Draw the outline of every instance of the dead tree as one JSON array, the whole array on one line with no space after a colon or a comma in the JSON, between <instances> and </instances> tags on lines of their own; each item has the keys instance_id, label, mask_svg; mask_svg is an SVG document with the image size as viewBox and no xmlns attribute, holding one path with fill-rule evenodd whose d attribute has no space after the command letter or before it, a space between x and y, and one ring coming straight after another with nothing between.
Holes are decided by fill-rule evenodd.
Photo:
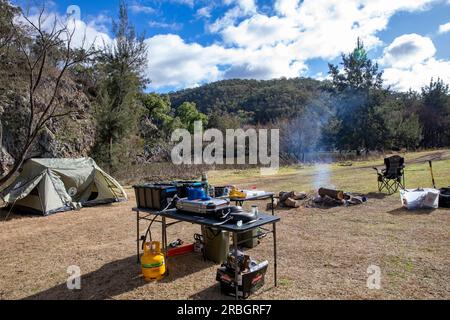
<instances>
[{"instance_id":1,"label":"dead tree","mask_svg":"<svg viewBox=\"0 0 450 320\"><path fill-rule=\"evenodd\" d=\"M85 50L85 34L81 46L73 48L73 38L76 30L74 22L72 30L55 15L49 29L46 22L49 17L45 15L45 8L42 8L35 22L27 14L21 14L24 22L11 21L11 26L17 35L21 35L23 30L27 31L25 36L19 36L15 39L18 52L22 57L16 58L25 61L25 68L27 76L26 83L26 106L30 115L26 124L26 135L25 140L11 170L0 179L0 186L4 183L18 171L25 161L32 146L39 134L52 119L65 117L71 114L71 110L63 110L63 106L57 103L60 97L60 90L67 72L72 67L85 61L96 52L93 43Z\"/></svg>"}]
</instances>

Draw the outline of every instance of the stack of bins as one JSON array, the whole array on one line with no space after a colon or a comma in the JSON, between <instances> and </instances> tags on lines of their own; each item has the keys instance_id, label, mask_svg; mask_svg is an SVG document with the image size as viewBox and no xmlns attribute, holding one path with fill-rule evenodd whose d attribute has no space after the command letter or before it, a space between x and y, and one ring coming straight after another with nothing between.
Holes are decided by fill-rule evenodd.
<instances>
[{"instance_id":1,"label":"stack of bins","mask_svg":"<svg viewBox=\"0 0 450 320\"><path fill-rule=\"evenodd\" d=\"M168 207L170 199L173 199L177 194L177 189L173 185L167 184L145 184L141 185L137 185L133 186L135 191L136 199L137 206L140 208L158 210L162 210L166 208L173 208L175 204L172 204Z\"/></svg>"}]
</instances>

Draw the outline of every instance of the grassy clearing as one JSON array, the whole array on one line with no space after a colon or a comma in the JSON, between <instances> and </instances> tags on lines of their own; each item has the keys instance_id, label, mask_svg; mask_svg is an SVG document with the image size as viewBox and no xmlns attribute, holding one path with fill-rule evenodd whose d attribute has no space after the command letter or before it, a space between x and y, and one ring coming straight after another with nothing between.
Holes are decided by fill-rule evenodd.
<instances>
[{"instance_id":1,"label":"grassy clearing","mask_svg":"<svg viewBox=\"0 0 450 320\"><path fill-rule=\"evenodd\" d=\"M316 165L293 166L280 168L278 174L273 176L261 176L258 169L209 171L209 176L212 184L235 184L244 187L262 187L275 192L282 190L297 190L312 191L321 186L333 186L346 191L367 193L377 191L377 185L376 172L371 167L383 168L383 158L374 160L353 162L351 166L340 166L339 163ZM422 152L405 154L406 162L405 176L407 188L428 187L432 185L428 162L428 160L438 157L442 160L433 160L433 168L436 185L441 187L450 185L450 150L444 150L439 152Z\"/></svg>"},{"instance_id":2,"label":"grassy clearing","mask_svg":"<svg viewBox=\"0 0 450 320\"><path fill-rule=\"evenodd\" d=\"M402 208L397 194L390 197L370 197L368 202L355 207L315 208L303 208L275 211L281 220L277 227L278 251L278 287L273 287L272 240L270 236L262 240L261 244L245 252L258 260L266 259L270 262L265 285L251 299L450 299L450 260L448 246L450 242L450 209L408 211ZM127 189L130 201L44 217L11 215L11 220L0 222L0 299L180 299L224 299L215 280L216 264L204 261L198 253L173 258L170 275L161 281L148 283L142 279L135 255L135 216L131 210L135 205L133 189ZM283 189L313 190L318 167L311 166L281 168L277 176L261 177L256 169L242 170L210 171L210 180L216 184L233 183L243 187L255 185L259 188L277 192ZM450 185L450 151L437 151L411 154L406 155L407 162L406 181L408 187L431 186L427 159L439 156L441 160L433 162L438 186ZM373 161L354 162L352 167L330 166L330 182L347 191L376 192L376 176L371 166L383 164L381 158ZM193 234L200 231L199 225L177 224L168 230L169 241L183 239L187 243L193 241ZM71 265L79 265L82 271L82 290L72 291L67 289L67 268ZM381 290L367 289L367 270L372 264L381 268ZM152 233L155 240L161 239L161 228L154 227ZM142 220L140 227L142 232L149 224ZM266 202L257 202L262 209Z\"/></svg>"}]
</instances>

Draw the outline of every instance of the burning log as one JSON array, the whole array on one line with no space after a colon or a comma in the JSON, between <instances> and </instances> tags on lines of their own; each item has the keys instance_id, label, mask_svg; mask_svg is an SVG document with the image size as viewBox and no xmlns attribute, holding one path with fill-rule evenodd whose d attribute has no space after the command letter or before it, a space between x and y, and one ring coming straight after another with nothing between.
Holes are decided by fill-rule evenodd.
<instances>
[{"instance_id":1,"label":"burning log","mask_svg":"<svg viewBox=\"0 0 450 320\"><path fill-rule=\"evenodd\" d=\"M339 206L343 204L344 202L335 198L334 198L327 195L323 196L319 196L314 199L314 203L319 204L325 206Z\"/></svg>"},{"instance_id":2,"label":"burning log","mask_svg":"<svg viewBox=\"0 0 450 320\"><path fill-rule=\"evenodd\" d=\"M341 201L345 199L345 195L343 191L330 189L322 188L320 188L318 192L321 197L323 197L327 196L336 200L340 200Z\"/></svg>"}]
</instances>

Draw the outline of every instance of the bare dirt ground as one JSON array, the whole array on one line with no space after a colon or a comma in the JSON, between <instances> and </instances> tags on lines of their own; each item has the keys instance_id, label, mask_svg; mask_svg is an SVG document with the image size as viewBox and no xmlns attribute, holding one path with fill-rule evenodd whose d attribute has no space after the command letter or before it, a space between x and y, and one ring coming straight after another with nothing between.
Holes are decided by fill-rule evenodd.
<instances>
[{"instance_id":1,"label":"bare dirt ground","mask_svg":"<svg viewBox=\"0 0 450 320\"><path fill-rule=\"evenodd\" d=\"M450 210L443 209L410 213L400 208L398 195L387 197L374 193L369 201L361 206L325 209L305 208L276 212L281 218L278 228L278 287L273 287L273 265L269 265L265 286L252 299L423 299L450 298ZM136 221L131 209L135 202L132 190L128 190L130 197L129 202L91 208L45 217L29 217L13 216L11 220L0 222L0 299L224 299L215 280L216 264L203 261L200 255L195 253L170 259L171 274L160 282L147 283L142 279L135 255L136 245L135 239ZM198 225L179 224L169 229L169 242L181 238L190 243L194 233L199 232ZM66 288L67 268L72 265L80 266L82 274L81 291L71 291ZM272 260L272 239L269 235L259 246L248 251L254 258ZM371 264L381 268L381 290L367 289L367 269ZM160 239L160 229L155 227L152 237ZM148 226L142 222L141 230Z\"/></svg>"}]
</instances>

